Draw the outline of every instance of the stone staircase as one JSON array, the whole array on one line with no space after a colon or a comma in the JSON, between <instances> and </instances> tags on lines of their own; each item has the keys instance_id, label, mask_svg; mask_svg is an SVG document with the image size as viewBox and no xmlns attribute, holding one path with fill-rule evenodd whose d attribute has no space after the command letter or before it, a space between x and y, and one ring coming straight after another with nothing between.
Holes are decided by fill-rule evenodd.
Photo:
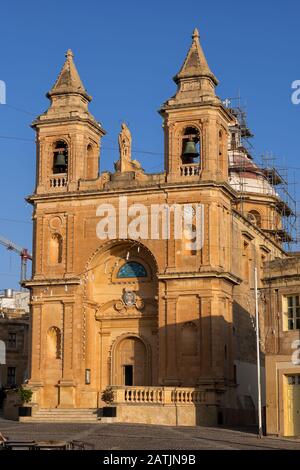
<instances>
[{"instance_id":1,"label":"stone staircase","mask_svg":"<svg viewBox=\"0 0 300 470\"><path fill-rule=\"evenodd\" d=\"M29 417L21 417L18 419L22 422L38 422L73 423L94 423L96 424L101 422L103 423L112 422L112 418L101 418L98 416L97 409L79 409L47 408L35 410L33 416Z\"/></svg>"}]
</instances>

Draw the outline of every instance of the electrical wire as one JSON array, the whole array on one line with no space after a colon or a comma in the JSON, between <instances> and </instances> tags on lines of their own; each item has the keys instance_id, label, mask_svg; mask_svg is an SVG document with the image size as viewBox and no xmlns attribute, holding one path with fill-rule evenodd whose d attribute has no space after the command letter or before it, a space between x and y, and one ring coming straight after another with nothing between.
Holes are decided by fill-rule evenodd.
<instances>
[{"instance_id":1,"label":"electrical wire","mask_svg":"<svg viewBox=\"0 0 300 470\"><path fill-rule=\"evenodd\" d=\"M16 107L12 105L6 103L5 106L6 107L8 107L16 111L24 113L35 117L38 114L33 114L32 112L25 110L21 108Z\"/></svg>"},{"instance_id":2,"label":"electrical wire","mask_svg":"<svg viewBox=\"0 0 300 470\"><path fill-rule=\"evenodd\" d=\"M132 148L132 153L135 153L151 155L164 156L164 152L156 152L147 150L139 149ZM25 141L35 143L35 139L31 139L22 137L12 136L8 136L0 135L0 139L4 139L20 141ZM286 167L282 168L276 168L280 171L289 170L300 170L300 167L296 167L287 165ZM104 150L119 151L119 147L113 147L101 146L101 149ZM218 158L215 158L209 157L209 158L205 160L212 161L216 161L220 162ZM149 168L157 168L161 167L163 170L163 162L160 164ZM234 165L229 165L229 169L234 169ZM175 156L174 155L174 154L169 153L169 157ZM113 140L109 139L111 142L115 142ZM244 164L245 167L247 167L247 164ZM236 165L239 167L242 165ZM81 147L84 148L84 146ZM258 162L257 165L259 165Z\"/></svg>"},{"instance_id":3,"label":"electrical wire","mask_svg":"<svg viewBox=\"0 0 300 470\"><path fill-rule=\"evenodd\" d=\"M2 221L6 222L17 223L32 224L32 221L28 221L17 219L1 218L0 216L0 222Z\"/></svg>"}]
</instances>

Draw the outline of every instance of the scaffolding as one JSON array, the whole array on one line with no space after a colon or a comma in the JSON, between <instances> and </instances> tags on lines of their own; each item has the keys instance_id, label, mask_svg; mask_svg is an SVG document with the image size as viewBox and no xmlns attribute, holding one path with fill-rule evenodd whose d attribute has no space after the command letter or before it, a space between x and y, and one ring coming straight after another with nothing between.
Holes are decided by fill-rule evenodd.
<instances>
[{"instance_id":1,"label":"scaffolding","mask_svg":"<svg viewBox=\"0 0 300 470\"><path fill-rule=\"evenodd\" d=\"M263 231L283 245L286 250L290 251L293 244L298 242L297 214L297 209L296 198L290 194L290 185L287 168L276 168L276 159L271 153L263 155L261 159L261 163L256 163L252 155L253 146L250 141L253 135L247 124L247 118L246 103L243 104L240 96L236 98L228 98L223 103L233 116L236 123L233 123L230 130L232 135L229 145L229 171L231 180L231 184L235 187L239 195L237 203L239 211L249 219L249 215L245 208L246 203L251 199L251 194L257 194L266 196L271 198L270 205L274 210L270 211L268 217L262 217L259 223Z\"/></svg>"},{"instance_id":2,"label":"scaffolding","mask_svg":"<svg viewBox=\"0 0 300 470\"><path fill-rule=\"evenodd\" d=\"M294 193L295 191L295 183L290 182L287 168L282 167L282 168L277 167L276 162L276 157L271 153L267 153L261 156L263 174L264 173L270 184L275 189L277 200L276 209L280 216L282 225L281 229L275 227L274 230L276 236L280 238L288 251L292 250L292 244L298 243L297 212L297 204L295 196L291 195L290 186L294 184Z\"/></svg>"}]
</instances>

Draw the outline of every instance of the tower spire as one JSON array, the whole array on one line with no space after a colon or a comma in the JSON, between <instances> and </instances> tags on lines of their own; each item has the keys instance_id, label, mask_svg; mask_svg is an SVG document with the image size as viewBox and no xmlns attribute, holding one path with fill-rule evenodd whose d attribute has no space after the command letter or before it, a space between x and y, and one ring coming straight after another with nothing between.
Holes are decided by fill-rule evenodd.
<instances>
[{"instance_id":1,"label":"tower spire","mask_svg":"<svg viewBox=\"0 0 300 470\"><path fill-rule=\"evenodd\" d=\"M204 53L200 43L199 36L199 32L197 28L195 28L192 35L192 43L184 62L178 74L174 78L174 80L177 84L181 79L190 78L198 78L205 77L211 79L215 86L218 85L218 80L212 72L209 67Z\"/></svg>"},{"instance_id":2,"label":"tower spire","mask_svg":"<svg viewBox=\"0 0 300 470\"><path fill-rule=\"evenodd\" d=\"M56 81L51 90L47 93L47 97L50 98L56 95L79 94L85 98L89 101L91 101L91 98L88 94L81 80L73 59L74 55L71 49L68 49L65 55L66 59L64 64L60 72Z\"/></svg>"},{"instance_id":3,"label":"tower spire","mask_svg":"<svg viewBox=\"0 0 300 470\"><path fill-rule=\"evenodd\" d=\"M194 40L196 38L200 39L199 38L199 32L197 28L195 28L193 32L192 39Z\"/></svg>"}]
</instances>

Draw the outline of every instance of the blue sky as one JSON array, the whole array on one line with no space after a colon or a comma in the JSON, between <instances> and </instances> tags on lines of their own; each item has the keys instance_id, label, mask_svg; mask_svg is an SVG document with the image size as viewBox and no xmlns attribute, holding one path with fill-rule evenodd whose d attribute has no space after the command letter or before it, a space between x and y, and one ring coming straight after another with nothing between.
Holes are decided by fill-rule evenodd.
<instances>
[{"instance_id":1,"label":"blue sky","mask_svg":"<svg viewBox=\"0 0 300 470\"><path fill-rule=\"evenodd\" d=\"M222 98L240 95L247 104L248 122L255 135L253 153L258 159L264 152L271 152L278 157L277 165L290 167L290 179L298 181L300 177L300 107L291 104L291 83L300 78L300 3L295 0L276 2L271 0L244 2L233 0L208 2L200 0L165 0L139 1L65 0L48 2L15 0L1 3L1 46L0 80L5 80L7 88L7 105L0 105L1 206L0 217L0 234L23 246L31 248L32 231L31 222L31 208L23 199L34 190L35 162L34 134L30 126L32 120L46 109L48 102L44 95L52 86L64 61L64 53L69 48L73 49L76 64L84 84L93 98L90 109L108 132L102 143L101 169L111 169L113 162L118 158L117 137L122 121L126 121L132 131L134 158L140 159L145 169L155 172L163 168L163 137L160 117L157 112L161 104L174 94L175 88L172 78L179 69L189 48L194 27L198 27L202 44L211 68L220 81L217 93ZM20 267L19 258L0 246L0 288L17 287ZM296 185L296 198L300 201L300 191Z\"/></svg>"}]
</instances>

